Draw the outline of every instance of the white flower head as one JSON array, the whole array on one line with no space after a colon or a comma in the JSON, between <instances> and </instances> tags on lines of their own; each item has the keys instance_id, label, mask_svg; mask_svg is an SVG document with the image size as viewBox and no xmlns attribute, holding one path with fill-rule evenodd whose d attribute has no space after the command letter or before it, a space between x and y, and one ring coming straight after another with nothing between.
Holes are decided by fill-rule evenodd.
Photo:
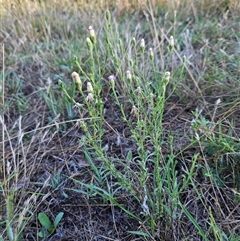
<instances>
[{"instance_id":1,"label":"white flower head","mask_svg":"<svg viewBox=\"0 0 240 241\"><path fill-rule=\"evenodd\" d=\"M95 34L94 31L93 27L91 26L88 27L88 28L90 36Z\"/></svg>"},{"instance_id":2,"label":"white flower head","mask_svg":"<svg viewBox=\"0 0 240 241\"><path fill-rule=\"evenodd\" d=\"M81 83L80 77L78 73L77 72L73 72L71 75L72 78L75 83Z\"/></svg>"},{"instance_id":3,"label":"white flower head","mask_svg":"<svg viewBox=\"0 0 240 241\"><path fill-rule=\"evenodd\" d=\"M89 30L90 39L94 45L96 42L96 37L95 32L92 26L89 26L88 30Z\"/></svg>"},{"instance_id":4,"label":"white flower head","mask_svg":"<svg viewBox=\"0 0 240 241\"><path fill-rule=\"evenodd\" d=\"M133 105L130 113L134 115L135 116L137 116L138 110L136 106L134 105Z\"/></svg>"},{"instance_id":5,"label":"white flower head","mask_svg":"<svg viewBox=\"0 0 240 241\"><path fill-rule=\"evenodd\" d=\"M170 36L169 41L169 47L170 51L173 51L174 47L174 40L173 36Z\"/></svg>"},{"instance_id":6,"label":"white flower head","mask_svg":"<svg viewBox=\"0 0 240 241\"><path fill-rule=\"evenodd\" d=\"M91 83L92 82L87 82L87 92L89 93L93 93L93 87Z\"/></svg>"},{"instance_id":7,"label":"white flower head","mask_svg":"<svg viewBox=\"0 0 240 241\"><path fill-rule=\"evenodd\" d=\"M132 77L130 70L127 70L126 72L126 76L129 81L130 79L131 81Z\"/></svg>"},{"instance_id":8,"label":"white flower head","mask_svg":"<svg viewBox=\"0 0 240 241\"><path fill-rule=\"evenodd\" d=\"M142 51L145 49L145 41L143 37L140 42L140 47Z\"/></svg>"},{"instance_id":9,"label":"white flower head","mask_svg":"<svg viewBox=\"0 0 240 241\"><path fill-rule=\"evenodd\" d=\"M173 47L174 45L174 40L173 36L170 36L169 43L169 45Z\"/></svg>"},{"instance_id":10,"label":"white flower head","mask_svg":"<svg viewBox=\"0 0 240 241\"><path fill-rule=\"evenodd\" d=\"M94 97L92 93L88 93L87 98L86 96L86 101L92 103L94 99Z\"/></svg>"},{"instance_id":11,"label":"white flower head","mask_svg":"<svg viewBox=\"0 0 240 241\"><path fill-rule=\"evenodd\" d=\"M164 79L168 82L169 82L171 74L168 70L166 73L165 71Z\"/></svg>"},{"instance_id":12,"label":"white flower head","mask_svg":"<svg viewBox=\"0 0 240 241\"><path fill-rule=\"evenodd\" d=\"M116 77L114 75L110 75L108 78L109 81L112 88L114 89L115 85L115 81Z\"/></svg>"},{"instance_id":13,"label":"white flower head","mask_svg":"<svg viewBox=\"0 0 240 241\"><path fill-rule=\"evenodd\" d=\"M154 58L154 55L153 50L151 47L149 50L149 55L151 60L155 59Z\"/></svg>"},{"instance_id":14,"label":"white flower head","mask_svg":"<svg viewBox=\"0 0 240 241\"><path fill-rule=\"evenodd\" d=\"M114 80L116 80L116 77L114 75L110 75L108 78L109 81Z\"/></svg>"},{"instance_id":15,"label":"white flower head","mask_svg":"<svg viewBox=\"0 0 240 241\"><path fill-rule=\"evenodd\" d=\"M136 90L138 94L141 94L142 93L142 89L139 85Z\"/></svg>"}]
</instances>

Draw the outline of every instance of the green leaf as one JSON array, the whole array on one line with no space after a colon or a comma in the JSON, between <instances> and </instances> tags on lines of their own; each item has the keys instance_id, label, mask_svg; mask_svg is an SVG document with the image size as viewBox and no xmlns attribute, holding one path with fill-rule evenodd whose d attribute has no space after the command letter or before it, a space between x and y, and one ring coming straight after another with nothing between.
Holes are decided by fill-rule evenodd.
<instances>
[{"instance_id":1,"label":"green leaf","mask_svg":"<svg viewBox=\"0 0 240 241\"><path fill-rule=\"evenodd\" d=\"M141 231L128 231L128 233L129 233L141 236L148 237L150 236L146 233Z\"/></svg>"},{"instance_id":2,"label":"green leaf","mask_svg":"<svg viewBox=\"0 0 240 241\"><path fill-rule=\"evenodd\" d=\"M54 227L52 223L46 214L42 212L41 211L38 215L38 219L42 225L43 226L50 232L54 229Z\"/></svg>"},{"instance_id":3,"label":"green leaf","mask_svg":"<svg viewBox=\"0 0 240 241\"><path fill-rule=\"evenodd\" d=\"M38 235L40 238L44 238L47 237L46 233L44 231L40 231L38 234Z\"/></svg>"},{"instance_id":4,"label":"green leaf","mask_svg":"<svg viewBox=\"0 0 240 241\"><path fill-rule=\"evenodd\" d=\"M56 217L54 221L54 227L56 228L59 223L61 220L64 214L63 212L60 212Z\"/></svg>"},{"instance_id":5,"label":"green leaf","mask_svg":"<svg viewBox=\"0 0 240 241\"><path fill-rule=\"evenodd\" d=\"M199 234L202 236L204 240L209 241L210 241L207 237L205 233L202 229L198 223L194 218L185 207L181 202L179 202L179 206L181 207L185 214L193 224L196 229L197 229Z\"/></svg>"},{"instance_id":6,"label":"green leaf","mask_svg":"<svg viewBox=\"0 0 240 241\"><path fill-rule=\"evenodd\" d=\"M239 241L240 240L240 236L237 237L232 239L232 241Z\"/></svg>"},{"instance_id":7,"label":"green leaf","mask_svg":"<svg viewBox=\"0 0 240 241\"><path fill-rule=\"evenodd\" d=\"M132 151L129 151L127 154L126 161L128 162L132 161Z\"/></svg>"}]
</instances>

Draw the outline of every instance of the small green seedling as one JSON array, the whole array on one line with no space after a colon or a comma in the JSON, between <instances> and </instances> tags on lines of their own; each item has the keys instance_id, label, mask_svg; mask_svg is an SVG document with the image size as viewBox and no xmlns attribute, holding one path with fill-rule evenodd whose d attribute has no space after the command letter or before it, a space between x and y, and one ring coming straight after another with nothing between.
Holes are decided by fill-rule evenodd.
<instances>
[{"instance_id":1,"label":"small green seedling","mask_svg":"<svg viewBox=\"0 0 240 241\"><path fill-rule=\"evenodd\" d=\"M38 219L42 226L43 226L43 230L38 233L39 237L44 238L48 237L49 236L54 232L62 218L64 214L63 212L60 212L56 217L53 223L51 222L49 218L45 213L41 212L38 215Z\"/></svg>"}]
</instances>

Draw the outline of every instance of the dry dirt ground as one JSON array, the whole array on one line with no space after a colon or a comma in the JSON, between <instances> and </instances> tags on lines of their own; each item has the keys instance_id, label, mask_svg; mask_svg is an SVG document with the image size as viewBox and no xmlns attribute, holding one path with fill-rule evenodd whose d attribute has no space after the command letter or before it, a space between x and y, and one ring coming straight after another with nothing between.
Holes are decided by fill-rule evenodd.
<instances>
[{"instance_id":1,"label":"dry dirt ground","mask_svg":"<svg viewBox=\"0 0 240 241\"><path fill-rule=\"evenodd\" d=\"M85 189L76 180L89 184L96 182L93 170L92 171L84 148L81 144L81 139L85 137L80 121L76 119L67 123L62 117L49 121L49 110L44 102L39 96L39 88L45 87L49 73L56 71L43 65L37 56L31 56L31 62L26 63L20 59L17 64L6 66L6 82L13 80L16 76L21 80L22 96L23 103L21 107L15 105L20 102L15 95L17 89L12 89L6 84L4 101L12 107L4 110L5 135L4 154L1 150L1 160L4 158L10 170L18 169L19 173L14 174L10 183L10 189L17 190L14 199L15 217L23 213L26 207L25 217L31 217L23 231L23 240L30 241L40 239L36 235L42 230L36 215L43 210L52 219L60 212L64 212L64 216L53 235L45 239L50 241L57 240L84 240L88 241L115 240L129 241L136 240L203 240L190 220L183 213L180 220L172 220L171 224L164 218L157 223L155 235L146 239L140 236L129 233L130 230L147 232L145 223L141 223L118 207L104 200L94 193L85 195L77 190ZM239 218L240 212L239 201L234 192L236 184L235 176L239 177L238 164L232 164L235 171L233 176L228 165L221 174L224 181L223 185L217 186L215 182L203 175L202 168L206 163L206 157L198 143L192 144L193 132L191 128L192 112L199 108L204 116L210 120L214 112L216 97L211 89L211 94L199 95L197 92L180 96L173 96L166 101L165 106L163 121L165 143L161 151L163 156L170 154L169 145L169 134L174 137L174 152L178 161L176 168L179 174L179 183L183 171L186 167L190 167L192 158L196 153L200 153L197 160L199 169L195 179L195 186L205 202L203 205L192 186L182 193L180 197L181 201L205 231L209 230L209 216L204 205L208 205L209 209L213 214L218 225L228 234L234 230L236 236L240 236L240 225ZM103 123L104 134L102 139L103 145L108 144L109 148L106 152L107 157L114 159L118 158L118 162L125 162L128 152L132 151L133 157L137 157L137 146L131 135L130 129L122 119L120 110L112 98L107 83L102 92L102 98L104 102L105 113L103 117ZM216 119L222 119L226 118L226 123L222 124L223 133L227 133L232 128L232 138L239 140L240 136L239 115L239 102L232 104L228 113L224 107L216 115ZM117 201L133 213L137 214L141 217L142 208L129 193L122 192L116 197ZM131 106L127 102L124 107L128 116L131 116ZM210 153L208 161L210 167L215 168L215 164L210 161L216 157ZM221 93L221 100L226 99L232 101L228 93ZM2 198L2 218L5 219L5 203ZM101 159L94 159L95 165L101 168ZM151 152L152 144L146 142L146 148ZM0 233L5 231L5 225L0 225ZM234 156L234 163L238 163L239 156ZM209 240L214 240L214 236L209 233ZM234 126L227 122L227 120L233 120ZM24 109L19 116L19 108ZM65 74L66 78L71 81L69 75ZM116 163L116 167L120 169L121 165ZM114 182L114 176L108 183ZM19 163L15 168L12 163ZM119 135L121 140L119 146L118 141ZM132 163L132 171L136 167ZM151 162L148 167L151 171ZM221 90L216 89L216 94ZM238 140L235 145L239 145ZM227 158L224 153L223 158ZM84 118L88 117L87 113Z\"/></svg>"}]
</instances>

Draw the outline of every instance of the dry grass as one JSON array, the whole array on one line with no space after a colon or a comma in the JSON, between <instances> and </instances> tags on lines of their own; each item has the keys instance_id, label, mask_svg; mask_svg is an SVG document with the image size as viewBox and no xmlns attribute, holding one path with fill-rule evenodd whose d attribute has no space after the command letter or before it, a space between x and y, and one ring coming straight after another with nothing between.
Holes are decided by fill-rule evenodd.
<instances>
[{"instance_id":1,"label":"dry grass","mask_svg":"<svg viewBox=\"0 0 240 241\"><path fill-rule=\"evenodd\" d=\"M177 0L124 0L110 1L106 0L96 1L87 1L89 2L79 0L74 2L67 1L65 0L60 2L56 1L48 2L46 3L42 2L41 4L37 1L32 1L24 0L20 2L8 1L1 1L1 11L4 15L12 12L13 8L18 10L14 13L23 13L28 12L29 14L34 13L39 10L39 6L41 5L43 8L47 6L52 7L51 11L55 10L56 8L63 9L64 6L66 10L69 9L79 9L91 11L91 13L95 13L97 11L101 11L106 8L111 9L115 9L119 14L123 13L127 11L146 10L150 6L157 11L159 7L163 8L166 10L179 10L183 11L183 7L185 8L183 12L188 13L189 9L193 8L195 12L208 11L210 12L217 9L221 10L225 10L227 9L232 10L239 11L239 4L240 4L238 0L207 0L199 1L185 0L181 1Z\"/></svg>"},{"instance_id":2,"label":"dry grass","mask_svg":"<svg viewBox=\"0 0 240 241\"><path fill-rule=\"evenodd\" d=\"M5 44L1 51L2 60L0 66L3 71L0 80L1 109L0 176L1 199L0 220L8 220L9 227L4 223L0 223L0 240L10 240L7 228L11 228L13 233L20 234L11 240L36 240L41 227L36 217L39 212L44 210L52 219L62 210L66 215L52 237L46 240L239 240L239 170L238 165L240 129L239 122L239 84L240 20L239 16L240 4L238 0L170 1L88 1L50 1L44 2L24 0L20 2L12 1L1 1L0 6L2 27L0 31L0 42ZM176 71L167 90L170 96L165 104L163 120L165 142L161 148L161 165L167 166L172 156L177 162L176 166L169 167L175 171L167 173L172 177L166 177L166 182L172 183L174 178L178 186L183 183L183 176L189 177L189 184L176 196L183 207L179 205L171 210L174 201L169 197L178 191L174 185L163 196L163 202L168 212L165 218L150 219L142 214L141 201L145 195L138 181L140 168L137 142L132 137L132 129L123 122L121 112L106 83L107 76L116 70L112 59L105 65L104 58L106 51L104 36L105 22L103 13L107 8L112 11L112 26L118 30L113 32L110 39L115 47L114 52L117 56L122 49L117 45L120 37L128 47L120 62L123 68L128 65L127 58L131 53L131 38L136 37L138 44L143 36L148 47L153 48L159 74L170 69ZM101 194L100 189L113 193L119 181L107 168L94 151L93 147L85 149L85 134L82 123L89 121L87 111L73 112L74 119L62 100L67 100L56 85L59 78L70 86L72 72L78 69L73 59L76 55L84 69L90 70L88 52L85 43L89 25L93 25L99 41L102 70L100 78L104 87L102 95L105 109L102 142L108 146L107 156L117 168L119 174L132 170L127 180L134 188L135 196L121 188L116 194L115 204ZM41 93L48 93L52 90L59 103L61 115L53 115ZM126 100L132 98L122 82L116 83L119 99L128 103L123 107L129 117L132 108ZM186 73L178 80L178 68L183 55L187 55ZM167 45L170 34L175 36L175 51L169 58ZM149 175L147 184L150 191L155 192L153 175ZM150 140L143 145L150 155L154 148ZM154 170L153 161L149 157L146 167L151 174ZM99 189L88 189L82 184L97 184ZM129 149L133 154L133 159L127 164ZM175 138L172 145L168 138L169 133ZM218 97L223 101L219 105L215 104ZM154 196L149 192L149 196L154 204ZM142 68L151 74L150 67ZM78 102L83 101L82 97L76 96ZM199 112L194 117L193 112L198 108ZM140 233L127 233L130 229ZM144 233L149 236L145 239L140 234ZM200 137L192 135L196 132ZM134 125L136 120L132 118Z\"/></svg>"}]
</instances>

